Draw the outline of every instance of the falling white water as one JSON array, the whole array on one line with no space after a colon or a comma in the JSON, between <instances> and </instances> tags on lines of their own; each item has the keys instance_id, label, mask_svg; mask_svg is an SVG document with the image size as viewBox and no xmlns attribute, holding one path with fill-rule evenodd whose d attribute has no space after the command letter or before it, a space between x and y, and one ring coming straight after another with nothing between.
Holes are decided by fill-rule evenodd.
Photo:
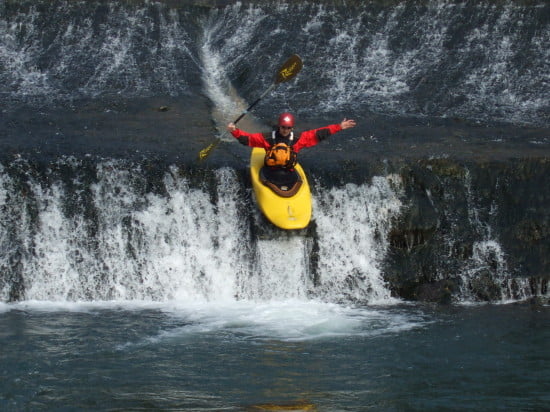
<instances>
[{"instance_id":1,"label":"falling white water","mask_svg":"<svg viewBox=\"0 0 550 412\"><path fill-rule=\"evenodd\" d=\"M235 92L226 76L221 60L222 58L219 53L214 52L209 48L209 44L207 41L201 49L201 53L203 64L203 80L206 86L205 89L208 96L212 102L215 102L213 117L219 127L234 113L238 110L237 105L244 107L244 103L237 103L237 97ZM233 99L229 96L233 94Z\"/></svg>"},{"instance_id":2,"label":"falling white water","mask_svg":"<svg viewBox=\"0 0 550 412\"><path fill-rule=\"evenodd\" d=\"M362 300L367 295L370 301L391 301L390 293L382 278L382 263L386 255L388 244L387 238L392 218L397 216L402 206L399 195L401 181L399 177L391 175L386 177L374 177L371 185L366 184L360 185L348 184L341 188L334 188L319 195L315 200L315 209L319 240L319 268L317 292L325 296L331 296L331 300L337 299L348 300Z\"/></svg>"},{"instance_id":3,"label":"falling white water","mask_svg":"<svg viewBox=\"0 0 550 412\"><path fill-rule=\"evenodd\" d=\"M204 29L203 40L200 50L202 77L205 92L213 104L212 117L219 130L226 131L224 126L246 110L250 103L245 101L238 93L227 76L229 66L233 61L233 57L227 50L235 51L230 45L221 50L216 49L212 44L215 40L212 36L226 20L211 16L205 20L203 25ZM258 130L262 127L261 123L250 113L240 121L240 125L247 130L253 131ZM253 35L254 29L242 23L238 29L241 34L238 38L240 43ZM234 140L227 134L221 133L220 138L229 141Z\"/></svg>"},{"instance_id":4,"label":"falling white water","mask_svg":"<svg viewBox=\"0 0 550 412\"><path fill-rule=\"evenodd\" d=\"M9 237L9 231L5 229L3 219L3 213L0 215L2 218L0 225L0 252L0 274L5 273L11 264L10 254L5 252L13 249L11 248L13 240ZM0 163L0 210L4 210L11 214L11 206L8 200L8 194L14 192L12 179L8 175L4 173L4 168ZM0 302L7 301L10 293L10 282L4 281L2 283L0 276Z\"/></svg>"},{"instance_id":5,"label":"falling white water","mask_svg":"<svg viewBox=\"0 0 550 412\"><path fill-rule=\"evenodd\" d=\"M13 2L0 16L0 90L7 96L28 101L33 98L67 99L101 96L144 96L157 95L185 96L189 93L202 93L196 86L198 76L214 76L226 90L226 73L238 78L243 58L258 69L248 83L267 84L267 61L282 61L290 51L300 53L306 65L299 78L274 92L279 104L316 115L322 112L374 110L384 113L473 118L488 121L500 120L547 125L549 36L544 16L545 2L452 2L444 0L430 0L419 5L408 2L354 2L340 5L315 2L226 2L220 7L197 7L197 2L60 2L36 1L27 3ZM227 70L216 72L222 66Z\"/></svg>"},{"instance_id":6,"label":"falling white water","mask_svg":"<svg viewBox=\"0 0 550 412\"><path fill-rule=\"evenodd\" d=\"M304 299L308 297L308 293L313 287L309 266L311 239L303 236L283 236L279 239L259 239L257 243L253 275L243 287L246 292L245 295L250 299L271 300Z\"/></svg>"},{"instance_id":7,"label":"falling white water","mask_svg":"<svg viewBox=\"0 0 550 412\"><path fill-rule=\"evenodd\" d=\"M236 280L246 269L246 247L242 248L238 241L240 237L247 239L247 227L238 215L239 205L239 186L233 171L222 169L216 172L218 183L218 202L213 204L207 192L189 187L186 180L178 177L178 170L174 168L163 179L169 198L147 194L145 207L135 210L135 203L141 201L137 193L126 193L134 206L129 209L123 205L119 208L99 208L107 215L102 219L107 223L114 218L116 225L107 224L103 233L103 243L107 253L107 263L110 267L111 282L124 297L146 299L175 299L187 301L215 299L232 299L236 292ZM102 205L121 198L116 184L129 188L131 182L125 181L115 174L108 172L97 189L97 199ZM98 194L103 188L109 188L106 193ZM126 257L131 252L131 265Z\"/></svg>"},{"instance_id":8,"label":"falling white water","mask_svg":"<svg viewBox=\"0 0 550 412\"><path fill-rule=\"evenodd\" d=\"M15 185L6 173L0 174L0 221L8 230L1 232L0 243L5 252L0 257L3 270L0 287L2 301L8 301L13 287L21 293L19 299L62 302L120 300L199 302L247 300L268 301L321 299L328 302L343 301L389 301L390 297L381 277L381 265L386 252L389 221L399 211L400 203L392 185L393 178L375 178L372 183L331 189L315 200L316 235L312 237L275 232L268 238L255 238L251 233L250 210L255 208L233 169L216 170L214 186L208 190L191 186L178 168L171 166L162 179L163 195L146 192L145 176L138 166L116 161L105 161L95 165L94 183L86 183L78 175L83 168L81 162L74 159L64 159L63 166L73 168L72 188L51 173L48 181L27 175L27 195L18 197ZM318 253L313 253L315 241Z\"/></svg>"},{"instance_id":9,"label":"falling white water","mask_svg":"<svg viewBox=\"0 0 550 412\"><path fill-rule=\"evenodd\" d=\"M172 96L184 92L188 87L182 75L182 61L188 68L198 64L192 51L193 43L186 24L181 22L179 14L173 9L168 10L160 3L152 4L147 8L126 7L116 2L107 2L103 5L109 9L101 22L93 19L101 15L101 6L88 5L90 9L75 7L69 3L49 4L43 8L38 5L29 5L28 11L19 13L6 20L3 15L0 21L0 31L3 35L0 41L0 68L0 77L5 76L7 89L14 95L27 96L74 97L78 94L94 97L114 93L128 95L157 94L162 92ZM52 39L48 37L48 23L55 25L55 35ZM55 10L55 22L44 21L51 10ZM153 9L157 9L158 21L149 16ZM53 60L51 65L43 62L49 58ZM97 24L102 28L98 33ZM89 15L80 16L81 12Z\"/></svg>"},{"instance_id":10,"label":"falling white water","mask_svg":"<svg viewBox=\"0 0 550 412\"><path fill-rule=\"evenodd\" d=\"M81 213L70 216L64 211L70 195L59 181L47 187L31 179L30 188L37 203L37 227L30 228L30 219L23 210L22 214L25 218L17 229L26 237L20 247L24 261L21 275L24 280L26 299L64 301L87 300L155 300L178 299L188 301L211 299L233 299L237 277L247 268L246 249L239 244L240 237L247 238L247 228L238 217L239 187L234 172L224 169L217 171L218 187L218 204L212 203L209 194L201 190L189 188L185 179L177 176L178 172L175 168L165 176L164 181L168 196L141 193L142 176L137 169L129 170L114 162L98 164L98 182L91 187L98 222L90 222ZM7 300L7 288L2 297ZM2 237L3 244L9 242ZM97 235L90 235L96 229Z\"/></svg>"}]
</instances>

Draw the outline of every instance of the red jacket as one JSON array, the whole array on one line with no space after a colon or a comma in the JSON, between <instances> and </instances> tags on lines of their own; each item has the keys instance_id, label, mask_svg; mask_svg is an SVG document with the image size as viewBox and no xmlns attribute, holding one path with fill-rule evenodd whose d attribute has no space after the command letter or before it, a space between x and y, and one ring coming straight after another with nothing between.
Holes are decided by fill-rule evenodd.
<instances>
[{"instance_id":1,"label":"red jacket","mask_svg":"<svg viewBox=\"0 0 550 412\"><path fill-rule=\"evenodd\" d=\"M342 130L340 124L335 124L316 129L305 131L299 134L299 136L294 138L291 144L293 149L297 154L302 148L314 146L329 136ZM272 137L272 133L249 133L239 129L237 129L231 133L240 143L252 147L260 147L268 150L273 144ZM277 142L286 140L277 138Z\"/></svg>"}]
</instances>

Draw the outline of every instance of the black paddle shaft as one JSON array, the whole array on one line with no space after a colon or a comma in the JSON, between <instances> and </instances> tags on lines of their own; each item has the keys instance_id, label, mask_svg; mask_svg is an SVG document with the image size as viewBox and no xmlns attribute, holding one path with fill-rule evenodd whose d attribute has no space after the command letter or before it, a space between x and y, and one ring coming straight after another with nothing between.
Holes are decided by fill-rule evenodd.
<instances>
[{"instance_id":1,"label":"black paddle shaft","mask_svg":"<svg viewBox=\"0 0 550 412\"><path fill-rule=\"evenodd\" d=\"M244 111L240 115L233 123L236 124L264 97L276 87L279 83L286 82L290 80L296 76L301 69L303 65L301 58L298 55L294 54L283 64L276 74L275 79L271 86L256 100Z\"/></svg>"},{"instance_id":2,"label":"black paddle shaft","mask_svg":"<svg viewBox=\"0 0 550 412\"><path fill-rule=\"evenodd\" d=\"M246 110L242 112L238 118L232 123L236 124L241 120L253 107L275 87L277 83L273 83L262 95L249 106Z\"/></svg>"}]
</instances>

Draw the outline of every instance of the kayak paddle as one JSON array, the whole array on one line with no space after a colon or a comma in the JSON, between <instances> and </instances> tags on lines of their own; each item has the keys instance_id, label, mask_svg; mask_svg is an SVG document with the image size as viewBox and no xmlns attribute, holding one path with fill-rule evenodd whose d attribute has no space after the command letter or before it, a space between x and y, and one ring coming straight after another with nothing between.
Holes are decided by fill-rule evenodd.
<instances>
[{"instance_id":1,"label":"kayak paddle","mask_svg":"<svg viewBox=\"0 0 550 412\"><path fill-rule=\"evenodd\" d=\"M279 84L291 80L296 76L303 66L301 58L296 54L294 54L285 61L285 62L276 73L275 79L269 88L245 110L240 115L233 123L235 124L241 120L256 104ZM217 140L199 152L199 160L204 160L222 140L218 137Z\"/></svg>"}]
</instances>

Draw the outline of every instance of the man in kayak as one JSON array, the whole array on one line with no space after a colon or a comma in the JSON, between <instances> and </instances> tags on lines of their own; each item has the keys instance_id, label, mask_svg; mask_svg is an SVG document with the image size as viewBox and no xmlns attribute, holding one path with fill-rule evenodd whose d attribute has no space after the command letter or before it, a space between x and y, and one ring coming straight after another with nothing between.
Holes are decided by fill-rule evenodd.
<instances>
[{"instance_id":1,"label":"man in kayak","mask_svg":"<svg viewBox=\"0 0 550 412\"><path fill-rule=\"evenodd\" d=\"M314 146L331 135L345 129L351 128L357 126L354 120L344 118L341 123L327 126L302 132L299 136L295 136L293 131L295 123L295 118L290 112L280 114L276 128L272 132L266 133L249 133L237 128L234 123L228 123L227 129L240 143L247 146L264 148L268 154L266 157L266 164L270 166L292 167L295 162L296 155L302 148ZM294 156L294 161L290 160L285 164L269 164L268 161L270 157L269 151L275 147L283 147L283 145L289 147L290 157Z\"/></svg>"}]
</instances>

